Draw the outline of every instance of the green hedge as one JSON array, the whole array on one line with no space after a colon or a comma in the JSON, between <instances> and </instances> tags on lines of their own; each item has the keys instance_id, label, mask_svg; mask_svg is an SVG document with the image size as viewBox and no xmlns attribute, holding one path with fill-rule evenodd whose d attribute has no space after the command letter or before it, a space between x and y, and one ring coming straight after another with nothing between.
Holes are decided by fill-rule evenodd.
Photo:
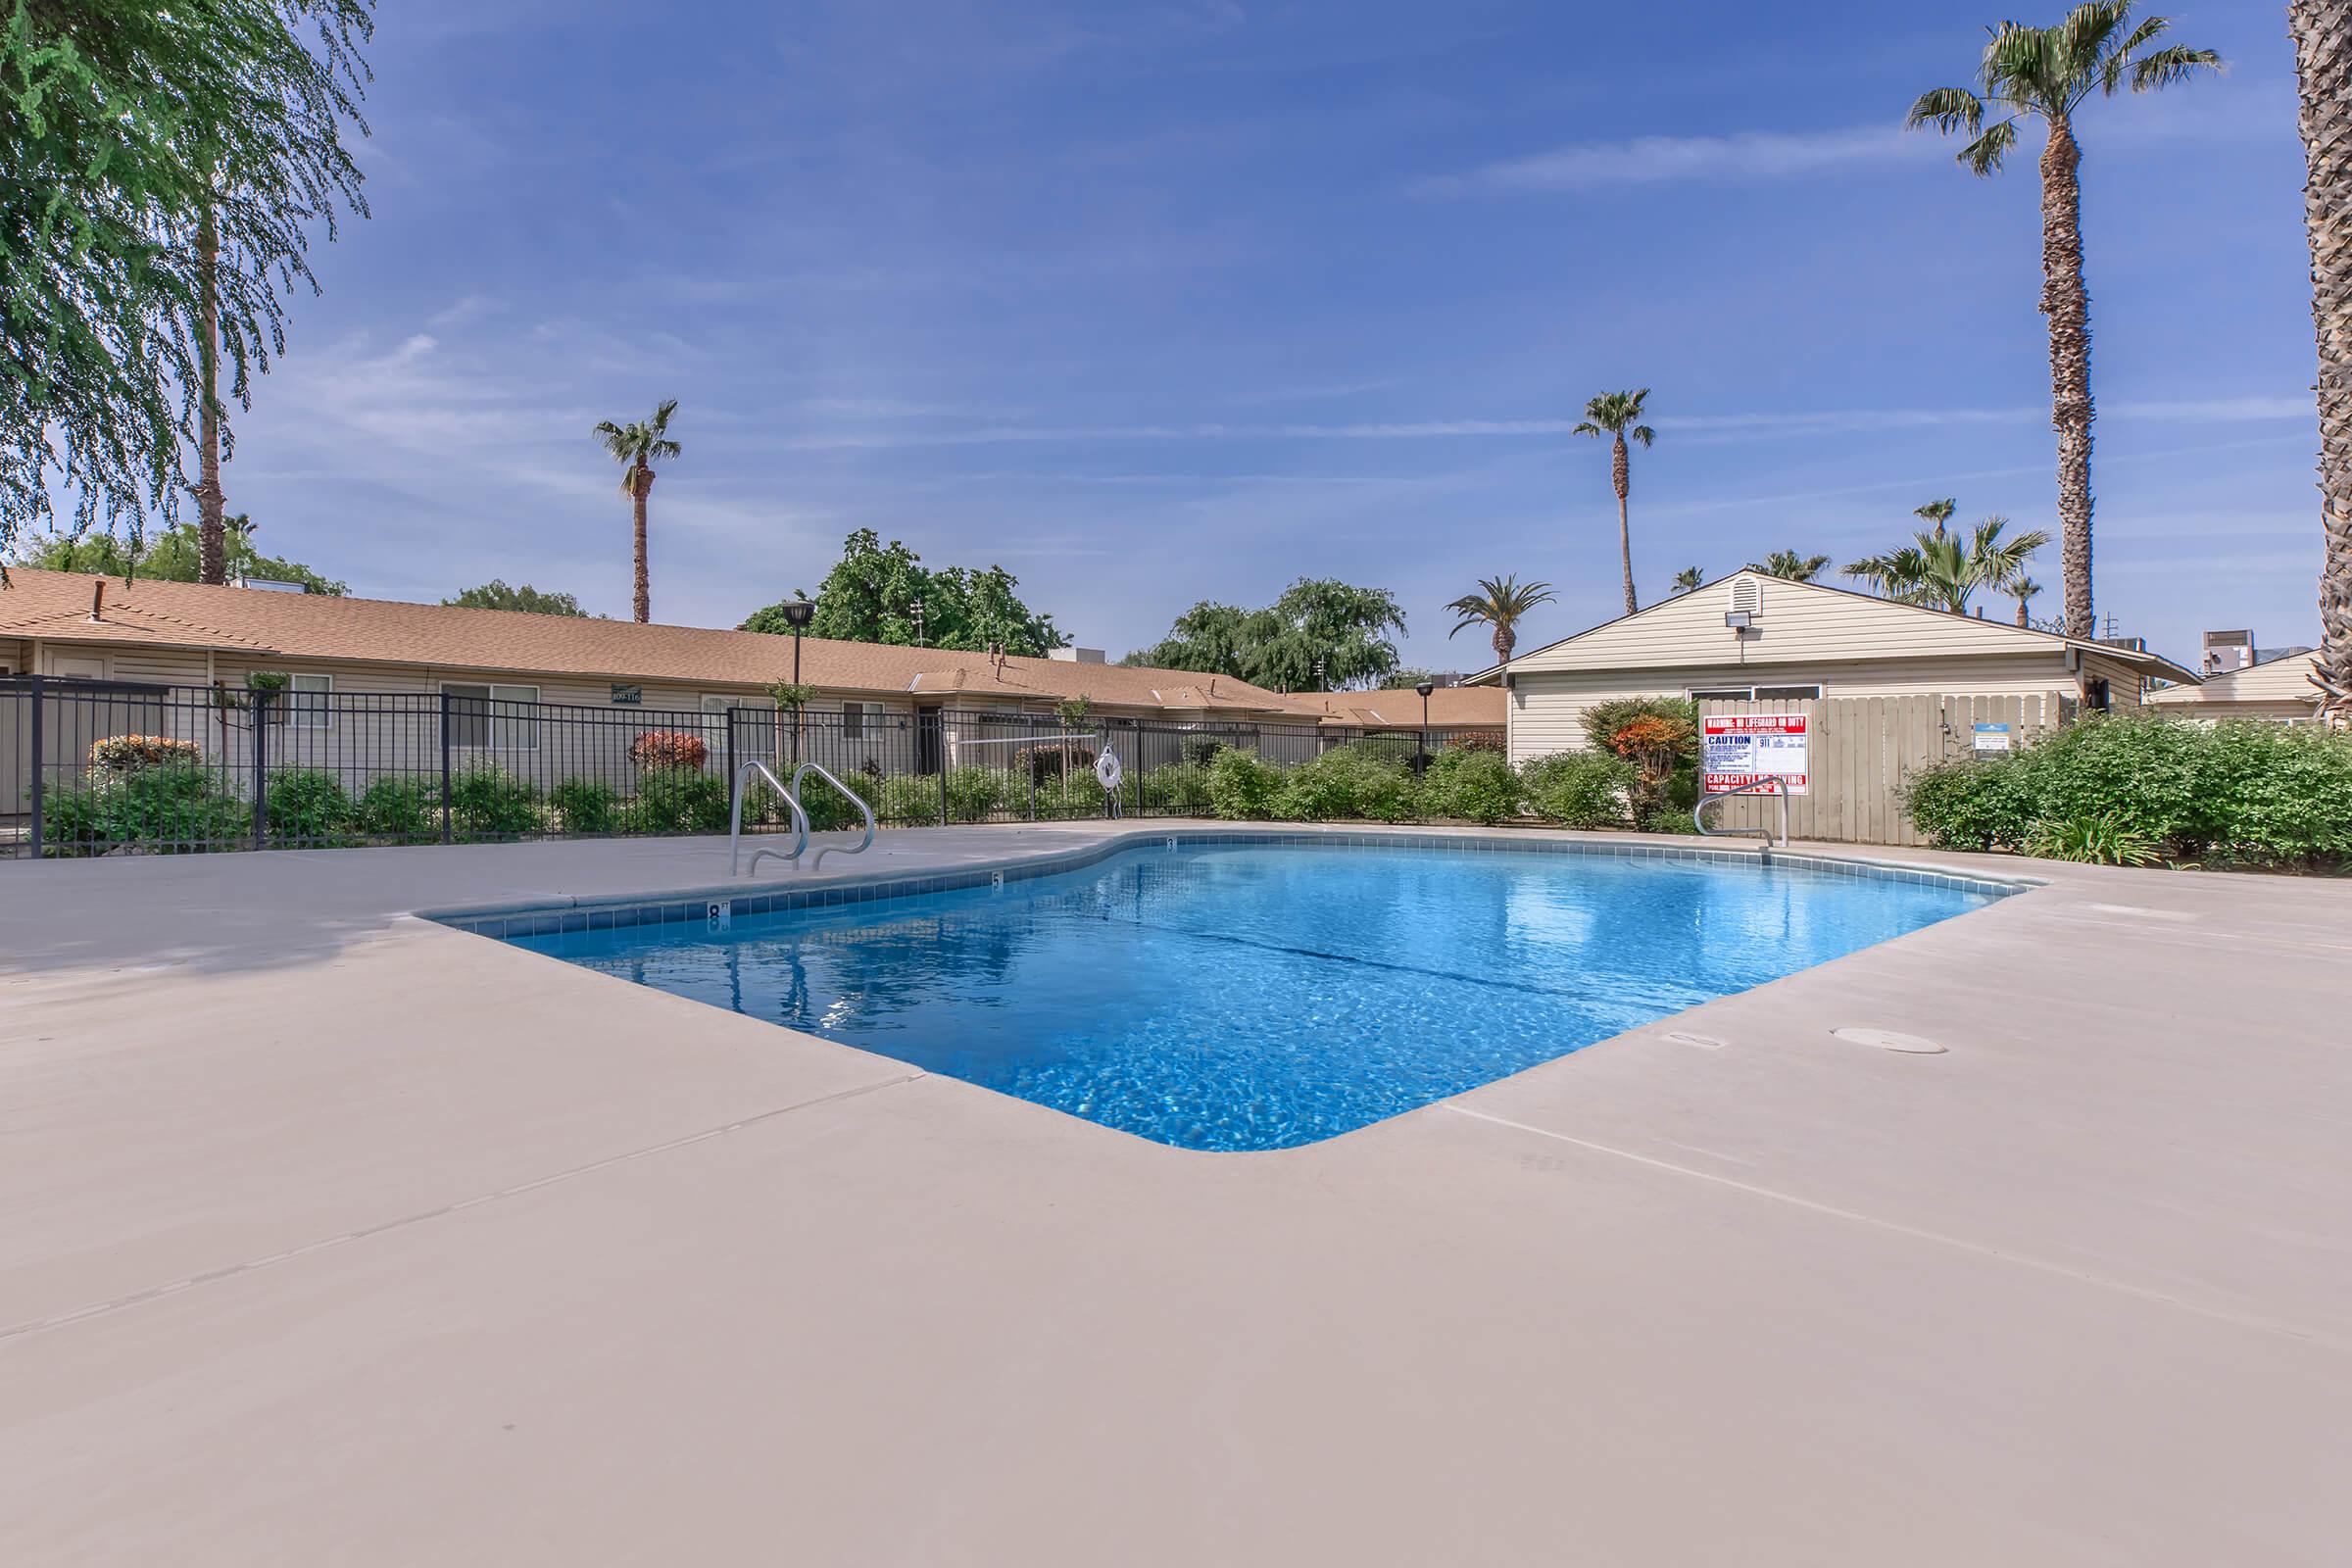
<instances>
[{"instance_id":1,"label":"green hedge","mask_svg":"<svg viewBox=\"0 0 2352 1568\"><path fill-rule=\"evenodd\" d=\"M2209 726L2166 715L2091 716L2013 753L1957 760L1922 771L1907 788L1906 805L1916 825L1939 847L2007 850L2067 858L2128 862L2155 858L2267 865L2321 865L2352 858L2352 734L2249 721L2226 721Z\"/></svg>"},{"instance_id":2,"label":"green hedge","mask_svg":"<svg viewBox=\"0 0 2352 1568\"><path fill-rule=\"evenodd\" d=\"M249 805L222 789L215 776L198 763L171 760L115 776L46 792L42 819L45 856L68 858L100 855L119 847L133 847L155 853L202 852L207 849L231 847L251 835L252 819Z\"/></svg>"},{"instance_id":3,"label":"green hedge","mask_svg":"<svg viewBox=\"0 0 2352 1568\"><path fill-rule=\"evenodd\" d=\"M1521 773L1528 808L1548 822L1579 829L1624 828L1631 824L1631 803L1639 773L1633 764L1599 750L1558 753L1530 762Z\"/></svg>"}]
</instances>

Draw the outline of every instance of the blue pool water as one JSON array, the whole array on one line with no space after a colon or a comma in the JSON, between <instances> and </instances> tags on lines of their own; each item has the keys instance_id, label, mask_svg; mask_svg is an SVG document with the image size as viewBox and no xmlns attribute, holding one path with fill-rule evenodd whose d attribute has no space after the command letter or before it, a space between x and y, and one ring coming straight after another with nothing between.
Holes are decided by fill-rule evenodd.
<instances>
[{"instance_id":1,"label":"blue pool water","mask_svg":"<svg viewBox=\"0 0 2352 1568\"><path fill-rule=\"evenodd\" d=\"M1197 1150L1271 1150L1324 1140L1495 1079L1697 1004L1757 985L1978 906L1989 896L1932 885L1826 874L1788 866L1557 854L1278 846L1132 849L1078 871L929 896L748 916L719 936L695 923L514 938L518 945L686 997L826 1037L1170 1145Z\"/></svg>"}]
</instances>

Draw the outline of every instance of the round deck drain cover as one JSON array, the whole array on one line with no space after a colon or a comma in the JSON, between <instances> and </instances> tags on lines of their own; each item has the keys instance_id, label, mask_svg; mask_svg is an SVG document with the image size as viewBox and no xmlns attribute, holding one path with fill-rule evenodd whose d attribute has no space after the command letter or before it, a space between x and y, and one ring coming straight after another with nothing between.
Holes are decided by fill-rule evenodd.
<instances>
[{"instance_id":1,"label":"round deck drain cover","mask_svg":"<svg viewBox=\"0 0 2352 1568\"><path fill-rule=\"evenodd\" d=\"M1832 1031L1834 1037L1845 1042L1904 1054L1944 1054L1947 1047L1916 1035L1872 1028L1841 1027Z\"/></svg>"}]
</instances>

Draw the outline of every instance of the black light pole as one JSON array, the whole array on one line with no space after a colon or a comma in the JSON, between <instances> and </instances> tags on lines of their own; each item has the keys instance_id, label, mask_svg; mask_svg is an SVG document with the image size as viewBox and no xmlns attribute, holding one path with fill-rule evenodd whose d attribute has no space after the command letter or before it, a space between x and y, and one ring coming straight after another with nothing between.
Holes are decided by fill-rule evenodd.
<instances>
[{"instance_id":1,"label":"black light pole","mask_svg":"<svg viewBox=\"0 0 2352 1568\"><path fill-rule=\"evenodd\" d=\"M1422 703L1422 722L1418 746L1417 772L1425 772L1428 759L1427 743L1429 722L1428 713L1429 699L1434 689L1434 683L1424 680L1415 687Z\"/></svg>"},{"instance_id":2,"label":"black light pole","mask_svg":"<svg viewBox=\"0 0 2352 1568\"><path fill-rule=\"evenodd\" d=\"M802 664L801 661L803 633L812 620L815 605L808 600L795 600L784 604L781 608L783 617L791 630L794 644L793 684L797 696L801 686ZM799 759L801 720L801 705L796 703L793 713L791 755L792 761L797 765Z\"/></svg>"}]
</instances>

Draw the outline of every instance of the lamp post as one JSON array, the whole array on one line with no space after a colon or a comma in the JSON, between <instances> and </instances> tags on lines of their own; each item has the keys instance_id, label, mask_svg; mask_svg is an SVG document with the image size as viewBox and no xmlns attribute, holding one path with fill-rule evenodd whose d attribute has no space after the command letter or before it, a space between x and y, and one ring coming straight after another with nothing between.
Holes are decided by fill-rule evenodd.
<instances>
[{"instance_id":1,"label":"lamp post","mask_svg":"<svg viewBox=\"0 0 2352 1568\"><path fill-rule=\"evenodd\" d=\"M802 640L805 630L812 621L815 606L808 600L793 600L781 606L782 615L792 633L794 650L793 684L797 692L801 685L802 667ZM799 759L802 706L796 703L793 712L791 754L792 761L797 765Z\"/></svg>"},{"instance_id":2,"label":"lamp post","mask_svg":"<svg viewBox=\"0 0 2352 1568\"><path fill-rule=\"evenodd\" d=\"M1422 721L1419 739L1416 772L1425 772L1428 759L1427 746L1429 722L1429 702L1435 683L1424 679L1414 687L1421 700L1422 710Z\"/></svg>"}]
</instances>

